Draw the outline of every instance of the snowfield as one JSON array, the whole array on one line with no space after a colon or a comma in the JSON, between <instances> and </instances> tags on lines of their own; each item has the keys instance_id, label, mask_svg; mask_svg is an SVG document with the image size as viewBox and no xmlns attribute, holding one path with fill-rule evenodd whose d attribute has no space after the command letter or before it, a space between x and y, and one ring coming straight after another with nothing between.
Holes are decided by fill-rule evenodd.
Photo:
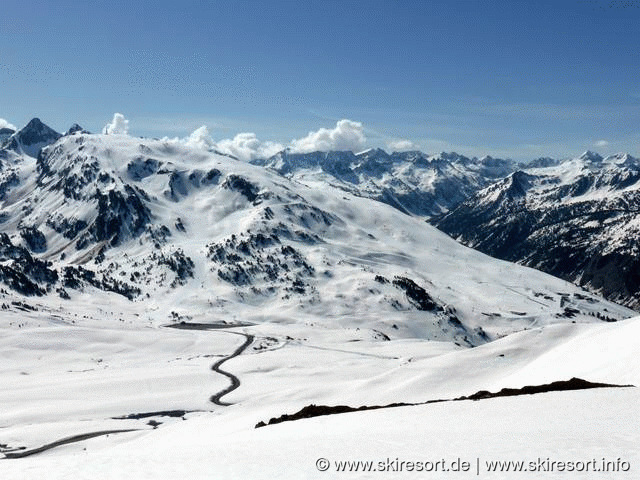
<instances>
[{"instance_id":1,"label":"snowfield","mask_svg":"<svg viewBox=\"0 0 640 480\"><path fill-rule=\"evenodd\" d=\"M546 456L558 461L583 461L605 457L630 463L633 470L614 474L629 479L638 468L637 389L632 387L542 393L537 395L434 403L332 415L255 428L257 424L312 404L353 407L446 400L487 390L545 384L577 377L588 381L622 385L640 384L637 357L640 322L635 312L536 270L498 260L463 246L418 218L385 204L327 184L315 176L299 180L222 155L163 140L138 139L122 135L91 135L81 131L59 138L36 123L52 140L35 159L18 139L40 140L34 133L9 137L16 147L0 149L0 383L0 478L357 478L421 478L429 472L337 472L335 461L431 461L460 458L475 468L490 460L528 460ZM487 478L544 478L538 473L430 472L438 478L480 474ZM570 478L593 478L593 472L572 472Z\"/></svg>"},{"instance_id":2,"label":"snowfield","mask_svg":"<svg viewBox=\"0 0 640 480\"><path fill-rule=\"evenodd\" d=\"M220 377L206 370L205 351L230 352L239 339L221 330L189 332L165 331L78 332L50 353L51 362L34 360L34 351L50 344L63 327L48 328L30 344L20 345L20 339L35 332L23 331L3 339L3 346L11 344L9 368L2 371L3 384L10 386L12 402L3 392L2 444L35 446L75 434L123 428L140 429L70 444L30 457L0 461L3 478L244 478L338 478L342 475L357 478L399 478L399 472L337 473L334 461L434 461L460 458L470 462L474 470L479 457L481 478L526 478L527 474L486 472L486 461L527 460L585 461L622 458L633 470L596 478L634 478L638 462L637 404L640 399L636 388L582 390L473 401L437 403L318 417L254 429L256 422L292 412L309 403L325 404L372 405L398 401L417 402L472 393L482 388L494 391L505 386L517 387L576 377L594 381L638 385L640 377L636 353L640 345L640 317L612 324L550 326L518 333L473 349L452 348L439 342L398 340L378 344L378 349L326 337L312 348L291 344L260 353L253 349L225 366L239 376L243 384L226 399L235 404L226 408L206 404L207 394L223 387ZM162 424L154 430L145 418L138 420L111 420L112 416L187 407L202 410L185 414L183 418L151 417ZM89 356L102 354L105 374L68 372L72 367L91 367ZM317 471L316 459L327 458L332 463L329 472ZM591 478L593 473L565 472L568 478ZM167 350L182 352L183 359L171 362ZM418 472L403 472L401 478L419 478ZM535 478L556 478L558 473L536 474ZM258 335L265 330L258 326L244 329ZM471 473L447 473L447 477L462 478ZM145 335L154 337L157 343L151 348ZM20 367L33 373L22 376ZM116 357L115 341L121 350Z\"/></svg>"}]
</instances>

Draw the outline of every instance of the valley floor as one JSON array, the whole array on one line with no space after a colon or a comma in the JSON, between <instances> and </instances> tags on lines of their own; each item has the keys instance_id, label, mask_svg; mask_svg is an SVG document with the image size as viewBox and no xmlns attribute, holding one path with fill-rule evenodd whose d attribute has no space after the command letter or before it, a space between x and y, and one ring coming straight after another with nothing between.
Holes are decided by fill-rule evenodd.
<instances>
[{"instance_id":1,"label":"valley floor","mask_svg":"<svg viewBox=\"0 0 640 480\"><path fill-rule=\"evenodd\" d=\"M364 340L353 331L298 324L285 325L272 323L208 330L85 324L62 325L49 322L4 328L1 332L0 452L11 454L75 436L117 430L130 430L67 443L31 456L0 460L0 477L9 478L351 478L638 478L640 433L636 430L640 393L636 387L557 392L475 401L450 402L375 410L312 418L255 429L256 424L309 405L381 405L396 402L417 402L472 394L476 391L535 385L576 377L595 382L640 385L640 318L613 323L552 325L520 332L470 350L451 343L419 340ZM212 405L210 397L229 388L230 379L210 369L215 364L239 379L241 385L220 399L230 406ZM432 471L408 471L410 461ZM501 468L527 468L527 472L495 472ZM494 461L524 461L522 465L489 464ZM253 342L244 350L239 348L253 335ZM566 462L562 473L552 462ZM219 361L239 351L238 355L219 365ZM615 471L593 473L595 468Z\"/></svg>"}]
</instances>

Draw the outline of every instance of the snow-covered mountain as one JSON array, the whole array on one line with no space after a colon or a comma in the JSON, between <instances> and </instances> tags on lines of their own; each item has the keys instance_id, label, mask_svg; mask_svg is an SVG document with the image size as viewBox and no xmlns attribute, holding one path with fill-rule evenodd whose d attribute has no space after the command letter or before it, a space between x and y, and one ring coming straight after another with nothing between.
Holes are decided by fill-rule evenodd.
<instances>
[{"instance_id":1,"label":"snow-covered mountain","mask_svg":"<svg viewBox=\"0 0 640 480\"><path fill-rule=\"evenodd\" d=\"M2 127L1 129L0 127L0 145L1 145L10 137L16 132L11 128L6 127Z\"/></svg>"},{"instance_id":2,"label":"snow-covered mountain","mask_svg":"<svg viewBox=\"0 0 640 480\"><path fill-rule=\"evenodd\" d=\"M442 153L435 155L427 155L419 151L387 153L379 148L359 153L334 151L330 152L297 153L281 152L268 159L255 159L252 163L270 168L289 178L308 185L325 183L357 195L382 201L406 213L427 217L442 214L466 199L477 190L510 173L516 168L512 160L504 160L487 157L470 159L455 153Z\"/></svg>"},{"instance_id":3,"label":"snow-covered mountain","mask_svg":"<svg viewBox=\"0 0 640 480\"><path fill-rule=\"evenodd\" d=\"M137 303L166 306L166 320L210 313L262 318L266 315L293 318L309 317L325 323L367 327L382 338L419 335L475 345L533 323L553 323L577 316L587 321L592 314L619 319L631 314L552 277L492 259L461 246L422 221L374 200L328 186L321 189L289 179L263 168L170 141L137 139L122 135L89 135L80 130L43 148L37 159L12 150L13 144L26 136L16 134L4 153L0 209L1 247L0 279L11 291L25 296L58 297L74 303L80 292L98 290L115 294ZM353 172L375 172L379 152L350 157L360 162ZM486 159L481 162L469 161L476 169L502 169ZM429 169L439 162L451 169L464 160L428 160Z\"/></svg>"},{"instance_id":4,"label":"snow-covered mountain","mask_svg":"<svg viewBox=\"0 0 640 480\"><path fill-rule=\"evenodd\" d=\"M640 230L640 161L628 154L618 154L605 158L593 152L586 152L580 157L562 162L546 161L535 162L532 168L517 171L500 181L478 192L468 200L434 222L437 227L469 246L496 257L524 264L574 282L615 301L637 308L640 304L640 282L638 256L640 249L638 234Z\"/></svg>"},{"instance_id":5,"label":"snow-covered mountain","mask_svg":"<svg viewBox=\"0 0 640 480\"><path fill-rule=\"evenodd\" d=\"M401 407L398 403L454 398L479 391L546 383L578 376L593 382L637 383L636 356L639 319L623 320L635 313L540 271L486 256L460 244L423 220L341 185L332 186L313 176L288 178L275 171L172 141L85 133L80 127L55 140L45 134L31 143L33 156L27 154L23 142L0 149L0 350L2 354L0 407L0 472L11 478L181 477L194 478L280 478L285 462L295 462L284 477L313 476L320 455L336 459L357 444L354 455L389 455L389 445L420 445L426 429L438 428L439 456L447 454L460 431L470 432L498 458L534 450L544 444L553 450L585 439L585 418L593 435L585 440L599 445L602 431L611 432L610 451L597 450L599 456L635 450L636 389L601 389L472 402L457 401ZM396 406L255 429L256 423L313 405L392 405ZM519 175L510 195L519 196L533 180ZM502 440L515 429L526 431L515 446ZM503 168L486 159L468 168ZM463 456L473 452L470 443L457 443ZM555 429L531 413L543 411ZM404 450L401 454L424 455L423 451Z\"/></svg>"}]
</instances>

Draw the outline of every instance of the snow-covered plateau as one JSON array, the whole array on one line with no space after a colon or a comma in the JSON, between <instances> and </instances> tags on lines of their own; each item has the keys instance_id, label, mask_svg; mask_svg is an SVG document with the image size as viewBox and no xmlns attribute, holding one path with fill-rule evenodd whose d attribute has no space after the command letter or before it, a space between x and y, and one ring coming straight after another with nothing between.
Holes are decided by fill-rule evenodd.
<instances>
[{"instance_id":1,"label":"snow-covered plateau","mask_svg":"<svg viewBox=\"0 0 640 480\"><path fill-rule=\"evenodd\" d=\"M640 320L633 311L538 270L492 258L462 245L416 216L315 175L301 178L173 141L90 134L76 126L61 137L36 120L6 139L0 152L0 449L0 478L440 478L558 478L559 472L541 472L537 462L581 462L582 471L563 472L567 478L634 478L639 467L637 420L639 371ZM479 392L542 385L574 378L617 386L468 400L452 400ZM302 419L256 428L256 424L312 406L385 407ZM492 472L488 461L526 461L528 472ZM349 473L341 462L374 461ZM421 462L424 471L408 470L407 462ZM616 472L583 471L604 465ZM453 472L464 463L469 471Z\"/></svg>"}]
</instances>

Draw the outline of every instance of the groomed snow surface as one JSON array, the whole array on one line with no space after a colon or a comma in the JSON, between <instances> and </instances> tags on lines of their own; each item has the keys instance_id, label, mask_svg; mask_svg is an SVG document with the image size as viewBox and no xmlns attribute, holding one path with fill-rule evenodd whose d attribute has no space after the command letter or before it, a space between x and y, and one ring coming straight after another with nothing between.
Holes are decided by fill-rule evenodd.
<instances>
[{"instance_id":1,"label":"groomed snow surface","mask_svg":"<svg viewBox=\"0 0 640 480\"><path fill-rule=\"evenodd\" d=\"M640 347L640 317L615 323L553 325L516 333L472 349L457 347L452 343L417 340L378 342L349 342L345 332L269 324L211 330L53 325L3 330L1 340L3 389L0 393L0 443L6 449L21 446L31 448L74 435L115 429L137 429L65 445L25 458L0 460L1 478L293 478L637 478L639 437L637 419L640 396L636 388L613 388L548 393L526 396L408 406L304 419L255 429L257 422L295 411L310 403L332 405L379 405L394 402L415 402L466 395L485 389L493 391L578 377L595 382L640 385L637 351ZM209 370L209 365L238 348L244 338L230 332L255 334L254 345L222 366L239 377L242 385L224 399L234 405L220 408L208 402L209 395L226 387L229 380ZM602 458L630 471L604 472L487 472L487 461L525 461L527 468L548 469L551 462L576 462L576 468L602 468ZM469 463L469 472L410 472L398 462L432 462L429 467L444 459L449 469L456 460ZM373 461L377 472L336 472L337 461ZM180 409L194 411L175 418L159 415L120 421L112 417ZM318 458L329 459L329 471L318 470ZM155 430L148 420L163 422Z\"/></svg>"}]
</instances>

